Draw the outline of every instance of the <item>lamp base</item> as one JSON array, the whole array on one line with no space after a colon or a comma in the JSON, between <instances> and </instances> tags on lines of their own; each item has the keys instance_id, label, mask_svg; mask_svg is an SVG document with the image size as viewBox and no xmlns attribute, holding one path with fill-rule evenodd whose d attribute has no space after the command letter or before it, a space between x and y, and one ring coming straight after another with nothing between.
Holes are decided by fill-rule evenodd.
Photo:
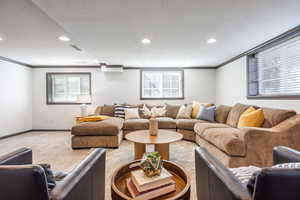
<instances>
[{"instance_id":1,"label":"lamp base","mask_svg":"<svg viewBox=\"0 0 300 200\"><path fill-rule=\"evenodd\" d=\"M88 108L87 110L88 106L85 104L83 104L80 106L81 110L81 117L84 117L88 116Z\"/></svg>"}]
</instances>

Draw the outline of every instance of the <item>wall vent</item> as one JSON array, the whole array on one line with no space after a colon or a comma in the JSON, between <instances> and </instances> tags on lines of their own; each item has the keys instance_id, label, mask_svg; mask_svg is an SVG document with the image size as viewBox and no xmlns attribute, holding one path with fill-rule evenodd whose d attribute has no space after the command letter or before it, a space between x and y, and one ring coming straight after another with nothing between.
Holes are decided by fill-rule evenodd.
<instances>
[{"instance_id":1,"label":"wall vent","mask_svg":"<svg viewBox=\"0 0 300 200\"><path fill-rule=\"evenodd\" d=\"M123 72L124 68L123 70L123 65L107 65L101 64L101 71L104 72Z\"/></svg>"}]
</instances>

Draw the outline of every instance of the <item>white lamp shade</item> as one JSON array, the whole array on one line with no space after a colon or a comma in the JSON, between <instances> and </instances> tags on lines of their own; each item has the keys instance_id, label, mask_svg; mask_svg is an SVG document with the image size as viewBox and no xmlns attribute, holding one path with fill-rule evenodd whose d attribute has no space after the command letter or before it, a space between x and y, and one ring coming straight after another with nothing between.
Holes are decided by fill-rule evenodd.
<instances>
[{"instance_id":1,"label":"white lamp shade","mask_svg":"<svg viewBox=\"0 0 300 200\"><path fill-rule=\"evenodd\" d=\"M86 104L86 103L90 103L91 101L91 96L87 95L80 95L82 96L78 96L77 99L77 103Z\"/></svg>"}]
</instances>

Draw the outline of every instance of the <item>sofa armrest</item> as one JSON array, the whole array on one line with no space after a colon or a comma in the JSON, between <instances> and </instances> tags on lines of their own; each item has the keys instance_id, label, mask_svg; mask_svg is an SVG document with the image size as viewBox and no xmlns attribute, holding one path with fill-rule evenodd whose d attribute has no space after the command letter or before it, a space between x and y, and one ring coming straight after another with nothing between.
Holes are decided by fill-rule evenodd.
<instances>
[{"instance_id":1,"label":"sofa armrest","mask_svg":"<svg viewBox=\"0 0 300 200\"><path fill-rule=\"evenodd\" d=\"M258 175L256 179L255 187L253 195L253 200L281 200L285 199L292 200L296 200L300 199L300 193L299 189L300 179L300 169L284 169L264 168Z\"/></svg>"},{"instance_id":2,"label":"sofa armrest","mask_svg":"<svg viewBox=\"0 0 300 200\"><path fill-rule=\"evenodd\" d=\"M300 145L298 141L300 141L300 121L299 121L291 118L287 120L272 128L256 128L252 127L240 128L241 132L240 136L244 142L246 147L247 159L250 160L248 164L264 167L273 165L273 149L277 146L287 146L296 149L300 149Z\"/></svg>"},{"instance_id":3,"label":"sofa armrest","mask_svg":"<svg viewBox=\"0 0 300 200\"><path fill-rule=\"evenodd\" d=\"M0 199L11 200L36 200L34 199L43 200L49 200L46 178L44 171L40 166L32 165L0 165Z\"/></svg>"},{"instance_id":4,"label":"sofa armrest","mask_svg":"<svg viewBox=\"0 0 300 200\"><path fill-rule=\"evenodd\" d=\"M208 200L206 199L215 200L250 200L251 196L247 189L243 186L235 176L219 161L210 154L206 149L200 147L195 150L196 174L196 186L197 196L199 200Z\"/></svg>"},{"instance_id":5,"label":"sofa armrest","mask_svg":"<svg viewBox=\"0 0 300 200\"><path fill-rule=\"evenodd\" d=\"M74 169L63 179L60 181L58 181L56 187L50 192L51 200L104 200L105 196L105 165L106 153L104 149L96 149L89 155Z\"/></svg>"},{"instance_id":6,"label":"sofa armrest","mask_svg":"<svg viewBox=\"0 0 300 200\"><path fill-rule=\"evenodd\" d=\"M17 150L7 154L0 156L0 165L21 165L32 164L32 150L28 148L21 148Z\"/></svg>"},{"instance_id":7,"label":"sofa armrest","mask_svg":"<svg viewBox=\"0 0 300 200\"><path fill-rule=\"evenodd\" d=\"M282 146L277 146L279 147L275 147L273 151L273 161L274 165L277 164L293 162L300 162L300 152L290 148Z\"/></svg>"}]
</instances>

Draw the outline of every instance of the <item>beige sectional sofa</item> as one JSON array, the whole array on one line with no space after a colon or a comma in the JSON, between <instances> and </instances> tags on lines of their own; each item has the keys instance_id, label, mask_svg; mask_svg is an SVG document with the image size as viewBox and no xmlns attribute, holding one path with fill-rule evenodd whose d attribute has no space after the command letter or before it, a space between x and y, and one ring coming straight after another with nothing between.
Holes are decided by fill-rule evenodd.
<instances>
[{"instance_id":1,"label":"beige sectional sofa","mask_svg":"<svg viewBox=\"0 0 300 200\"><path fill-rule=\"evenodd\" d=\"M167 112L164 117L158 118L160 129L170 129L182 133L184 139L195 142L200 146L204 147L228 167L234 167L251 165L262 166L268 166L272 164L272 150L274 146L282 145L291 147L300 150L300 115L296 115L296 111L266 108L262 108L264 113L265 119L263 126L260 128L250 128L250 127L238 129L237 126L240 115L250 106L237 103L232 107L223 105L217 106L215 117L216 122L211 122L195 119L176 119L177 113L181 105L166 105ZM76 125L72 129L72 148L99 147L118 147L124 136L131 131L149 129L149 120L140 112L140 119L132 119L126 120L112 117L110 119L98 122L88 122ZM96 114L113 116L113 106L105 106L96 108ZM143 105L134 105L141 108Z\"/></svg>"},{"instance_id":2,"label":"beige sectional sofa","mask_svg":"<svg viewBox=\"0 0 300 200\"><path fill-rule=\"evenodd\" d=\"M265 118L262 128L247 127L245 128L237 128L238 121L241 115L250 105L236 104L232 108L227 106L218 106L216 112L216 123L196 123L194 129L196 136L196 143L200 146L205 148L221 161L225 165L229 167L235 167L252 165L259 166L271 166L273 157L272 153L272 149L276 146L282 145L291 147L300 150L300 115L296 115L296 111L278 109L262 108Z\"/></svg>"}]
</instances>

